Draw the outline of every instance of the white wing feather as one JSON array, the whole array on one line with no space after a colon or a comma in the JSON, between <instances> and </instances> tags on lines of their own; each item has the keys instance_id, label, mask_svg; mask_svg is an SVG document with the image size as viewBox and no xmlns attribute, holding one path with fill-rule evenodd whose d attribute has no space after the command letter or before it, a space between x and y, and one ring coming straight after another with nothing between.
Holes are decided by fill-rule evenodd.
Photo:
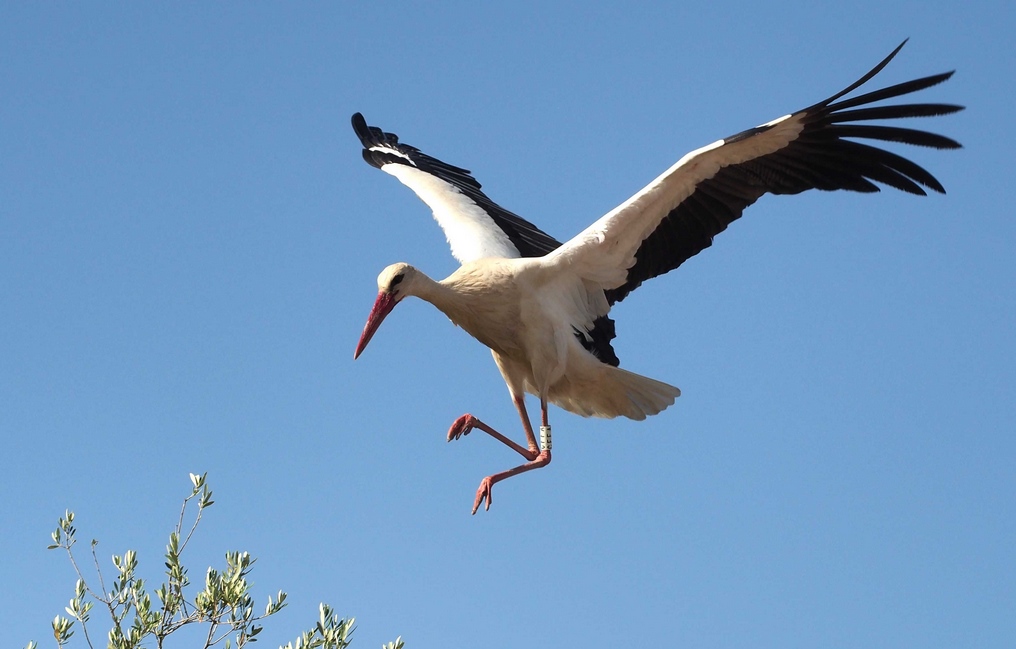
<instances>
[{"instance_id":1,"label":"white wing feather","mask_svg":"<svg viewBox=\"0 0 1016 649\"><path fill-rule=\"evenodd\" d=\"M520 254L508 237L485 211L455 186L417 168L401 164L385 164L380 169L393 176L409 188L432 209L434 217L445 233L453 255L461 264L484 258L516 258Z\"/></svg>"}]
</instances>

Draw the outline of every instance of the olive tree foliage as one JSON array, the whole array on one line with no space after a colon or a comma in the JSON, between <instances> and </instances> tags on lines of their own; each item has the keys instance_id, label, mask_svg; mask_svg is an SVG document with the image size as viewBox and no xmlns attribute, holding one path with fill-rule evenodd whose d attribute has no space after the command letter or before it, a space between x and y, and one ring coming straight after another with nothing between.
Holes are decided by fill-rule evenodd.
<instances>
[{"instance_id":1,"label":"olive tree foliage","mask_svg":"<svg viewBox=\"0 0 1016 649\"><path fill-rule=\"evenodd\" d=\"M227 649L239 649L256 641L264 620L286 607L286 593L280 590L274 598L269 596L262 613L256 613L248 577L256 560L246 552L227 552L225 569L207 568L202 589L194 592L181 557L201 520L204 510L213 504L211 491L204 475L189 474L193 489L183 502L177 523L170 536L165 555L166 579L154 592L137 573L137 557L134 549L111 558L116 574L108 588L99 563L96 540L92 540L90 552L97 584L87 582L73 550L77 540L73 512L67 511L52 534L53 543L48 549L64 549L77 575L74 594L65 610L68 617L57 615L52 622L53 635L58 649L67 647L78 623L86 645L91 649L104 645L109 649L138 649L152 644L159 649L165 649L168 638L186 627L207 628L197 634L203 637L203 649L222 645ZM317 624L281 649L347 649L354 626L354 618L340 619L327 604L321 603ZM94 636L96 623L92 613L112 624L105 638L101 640ZM196 500L197 511L184 533L188 509ZM404 649L401 637L381 649ZM30 642L25 649L38 649L37 642Z\"/></svg>"}]
</instances>

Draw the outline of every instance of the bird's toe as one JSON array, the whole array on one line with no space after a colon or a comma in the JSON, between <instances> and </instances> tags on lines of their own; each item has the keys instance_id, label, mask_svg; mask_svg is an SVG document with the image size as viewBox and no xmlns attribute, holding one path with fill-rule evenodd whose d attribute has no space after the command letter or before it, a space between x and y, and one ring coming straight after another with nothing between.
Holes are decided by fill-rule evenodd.
<instances>
[{"instance_id":1,"label":"bird's toe","mask_svg":"<svg viewBox=\"0 0 1016 649\"><path fill-rule=\"evenodd\" d=\"M490 506L492 502L492 488L493 484L492 477L488 476L482 480L476 494L476 496L472 510L472 514L475 514L478 510L481 504L485 503L485 511L489 511Z\"/></svg>"},{"instance_id":2,"label":"bird's toe","mask_svg":"<svg viewBox=\"0 0 1016 649\"><path fill-rule=\"evenodd\" d=\"M447 434L447 441L458 440L461 436L469 434L476 423L476 419L472 415L467 413L461 416L453 422Z\"/></svg>"}]
</instances>

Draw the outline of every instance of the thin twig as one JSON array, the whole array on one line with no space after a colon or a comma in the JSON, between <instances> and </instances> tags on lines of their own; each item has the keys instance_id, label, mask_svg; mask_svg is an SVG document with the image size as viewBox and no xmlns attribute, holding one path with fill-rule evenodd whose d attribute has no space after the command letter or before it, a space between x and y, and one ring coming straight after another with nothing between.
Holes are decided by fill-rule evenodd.
<instances>
[{"instance_id":1,"label":"thin twig","mask_svg":"<svg viewBox=\"0 0 1016 649\"><path fill-rule=\"evenodd\" d=\"M101 601L108 604L107 593L104 582L104 580L97 556L96 551L97 544L93 543L91 546L91 553L96 572L97 577L99 581L103 596L98 598ZM75 567L77 570L77 566L75 563ZM72 563L74 561L72 556Z\"/></svg>"},{"instance_id":2,"label":"thin twig","mask_svg":"<svg viewBox=\"0 0 1016 649\"><path fill-rule=\"evenodd\" d=\"M214 618L209 620L209 630L205 642L204 649L207 649L215 644L212 642L217 623Z\"/></svg>"},{"instance_id":3,"label":"thin twig","mask_svg":"<svg viewBox=\"0 0 1016 649\"><path fill-rule=\"evenodd\" d=\"M91 545L91 552L96 571L103 593L102 597L96 597L99 601L106 605L112 620L118 629L122 630L120 626L120 621L117 617L116 607L111 596L107 592L105 586L96 552L96 544ZM74 568L77 568L76 563Z\"/></svg>"},{"instance_id":4,"label":"thin twig","mask_svg":"<svg viewBox=\"0 0 1016 649\"><path fill-rule=\"evenodd\" d=\"M180 548L181 553L188 543L192 536L202 516L203 508L199 505L198 511L195 519L190 529L186 538ZM182 524L183 517L181 512L181 518L180 523ZM178 533L183 529L178 526ZM185 505L186 507L186 500Z\"/></svg>"},{"instance_id":5,"label":"thin twig","mask_svg":"<svg viewBox=\"0 0 1016 649\"><path fill-rule=\"evenodd\" d=\"M182 529L185 512L188 503L190 499L194 497L195 494L192 495L185 498L182 504L178 521L176 527L178 535Z\"/></svg>"}]
</instances>

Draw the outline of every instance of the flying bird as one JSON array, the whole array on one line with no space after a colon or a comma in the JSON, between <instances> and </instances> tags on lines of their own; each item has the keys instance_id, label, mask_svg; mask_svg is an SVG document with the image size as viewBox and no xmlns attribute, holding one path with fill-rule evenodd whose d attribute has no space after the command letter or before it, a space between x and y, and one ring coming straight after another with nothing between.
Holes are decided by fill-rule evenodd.
<instances>
[{"instance_id":1,"label":"flying bird","mask_svg":"<svg viewBox=\"0 0 1016 649\"><path fill-rule=\"evenodd\" d=\"M427 203L446 236L460 268L439 282L404 262L386 267L378 278L378 294L353 356L358 358L389 313L404 297L415 296L431 303L472 336L490 349L520 416L527 445L522 446L469 413L457 418L446 435L449 442L479 429L521 454L525 463L484 478L477 491L471 513L491 505L493 484L550 463L552 443L548 403L583 416L642 420L672 405L681 392L675 386L621 369L611 343L615 333L609 310L645 281L671 271L711 244L714 238L764 194L796 194L810 189L879 192L879 183L915 195L946 191L935 177L914 162L864 140L946 149L961 148L955 140L929 132L867 121L946 115L962 110L962 106L934 103L878 104L948 80L952 72L925 77L844 99L882 70L898 53L906 41L855 83L826 100L690 152L626 201L563 244L526 220L492 202L468 170L441 161L367 123L359 112L352 117L352 126L362 145L365 162L396 177ZM541 426L538 440L524 404L527 391L540 399Z\"/></svg>"}]
</instances>

